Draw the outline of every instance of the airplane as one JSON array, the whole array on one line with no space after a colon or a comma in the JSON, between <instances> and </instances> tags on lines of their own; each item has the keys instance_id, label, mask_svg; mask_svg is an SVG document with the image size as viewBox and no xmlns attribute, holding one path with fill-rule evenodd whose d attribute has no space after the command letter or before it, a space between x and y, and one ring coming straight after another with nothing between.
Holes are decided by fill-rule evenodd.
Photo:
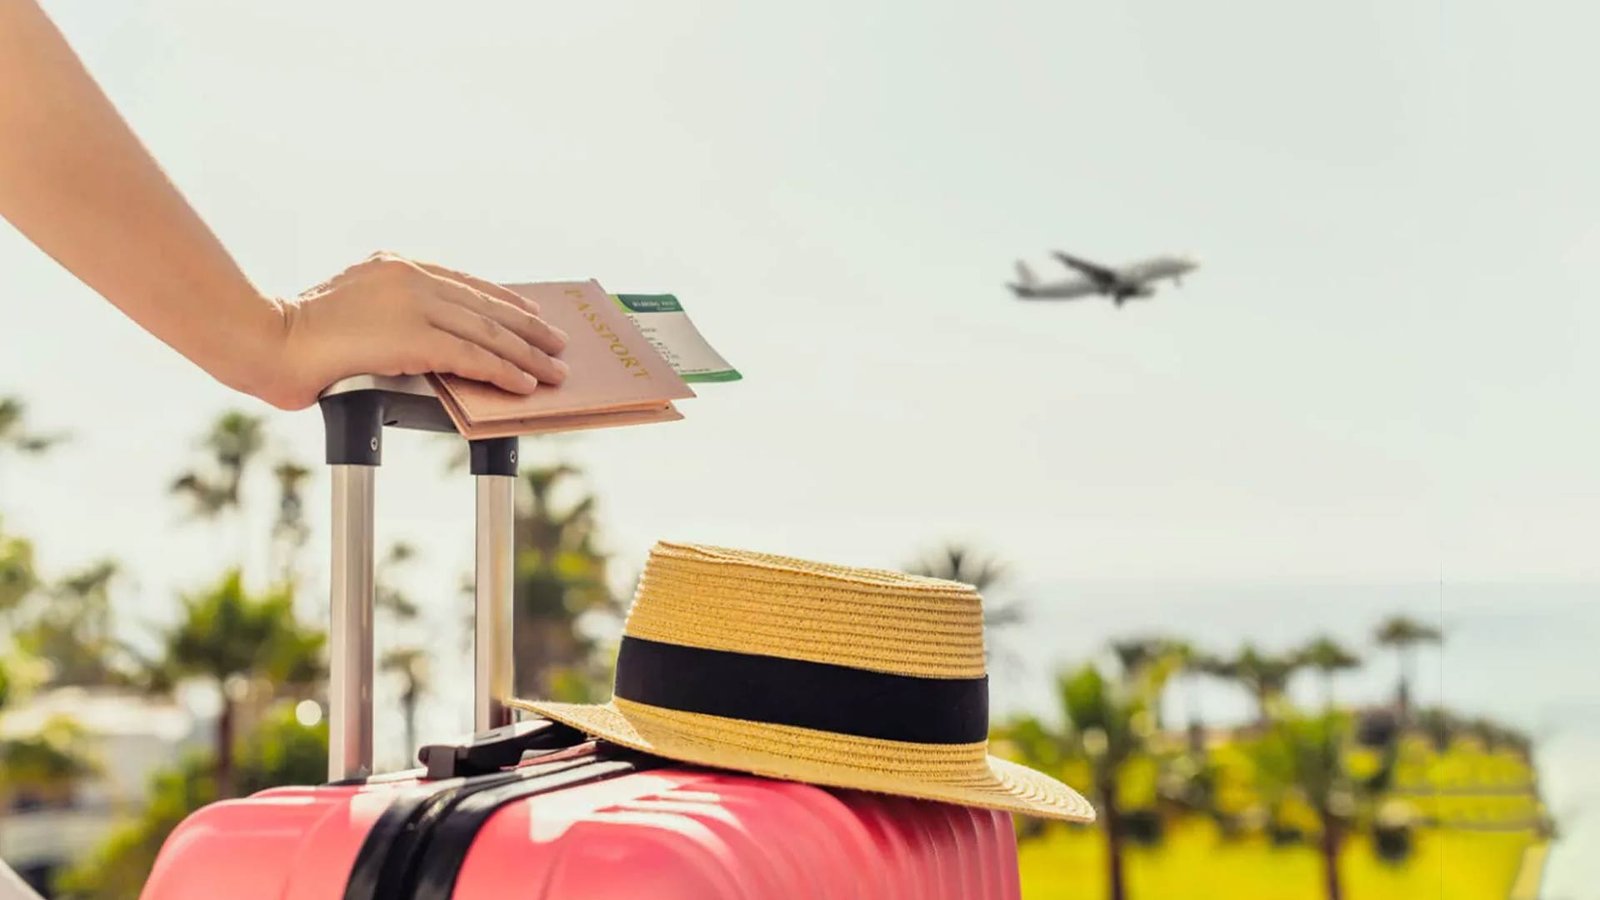
<instances>
[{"instance_id":1,"label":"airplane","mask_svg":"<svg viewBox=\"0 0 1600 900\"><path fill-rule=\"evenodd\" d=\"M1062 264L1080 274L1053 282L1039 282L1024 261L1016 262L1018 280L1007 285L1019 299L1073 299L1096 295L1109 296L1119 308L1132 298L1145 298L1154 295L1154 283L1165 278L1180 284L1184 275L1198 268L1199 261L1189 256L1159 256L1115 268L1104 266L1057 251L1053 254Z\"/></svg>"}]
</instances>

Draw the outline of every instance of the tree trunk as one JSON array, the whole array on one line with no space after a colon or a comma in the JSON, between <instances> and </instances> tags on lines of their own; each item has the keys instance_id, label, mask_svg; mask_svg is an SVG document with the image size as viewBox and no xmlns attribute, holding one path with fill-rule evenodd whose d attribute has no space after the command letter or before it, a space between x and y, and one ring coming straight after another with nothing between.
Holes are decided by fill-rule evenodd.
<instances>
[{"instance_id":1,"label":"tree trunk","mask_svg":"<svg viewBox=\"0 0 1600 900\"><path fill-rule=\"evenodd\" d=\"M1396 703L1399 720L1404 725L1410 723L1411 692L1410 688L1413 664L1412 655L1408 647L1401 647L1399 651L1400 663L1400 677L1397 689Z\"/></svg>"},{"instance_id":2,"label":"tree trunk","mask_svg":"<svg viewBox=\"0 0 1600 900\"><path fill-rule=\"evenodd\" d=\"M401 695L408 760L412 759L418 750L416 726L416 717L418 702L418 691L414 688L409 688Z\"/></svg>"},{"instance_id":3,"label":"tree trunk","mask_svg":"<svg viewBox=\"0 0 1600 900\"><path fill-rule=\"evenodd\" d=\"M1109 777L1101 779L1099 790L1102 806L1100 811L1106 836L1108 900L1126 900L1123 859L1123 832L1114 773Z\"/></svg>"},{"instance_id":4,"label":"tree trunk","mask_svg":"<svg viewBox=\"0 0 1600 900\"><path fill-rule=\"evenodd\" d=\"M1325 811L1321 815L1322 822L1321 851L1324 867L1326 900L1342 900L1342 889L1338 866L1340 839L1339 825L1332 815Z\"/></svg>"},{"instance_id":5,"label":"tree trunk","mask_svg":"<svg viewBox=\"0 0 1600 900\"><path fill-rule=\"evenodd\" d=\"M1185 694L1188 720L1187 731L1189 747L1191 752L1198 755L1204 751L1205 745L1204 727L1198 697L1198 687L1194 678L1190 676L1185 678L1186 686Z\"/></svg>"},{"instance_id":6,"label":"tree trunk","mask_svg":"<svg viewBox=\"0 0 1600 900\"><path fill-rule=\"evenodd\" d=\"M234 702L227 694L225 687L222 692L221 707L216 725L215 770L216 791L218 799L226 799L233 796L232 775L232 753L234 738L236 709Z\"/></svg>"}]
</instances>

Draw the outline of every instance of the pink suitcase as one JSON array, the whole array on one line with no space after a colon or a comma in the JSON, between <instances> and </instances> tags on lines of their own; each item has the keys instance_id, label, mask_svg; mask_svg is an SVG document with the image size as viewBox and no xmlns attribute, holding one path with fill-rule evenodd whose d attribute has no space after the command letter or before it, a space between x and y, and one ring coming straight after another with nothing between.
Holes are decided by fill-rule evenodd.
<instances>
[{"instance_id":1,"label":"pink suitcase","mask_svg":"<svg viewBox=\"0 0 1600 900\"><path fill-rule=\"evenodd\" d=\"M544 898L548 900L734 900L738 898L859 898L863 900L1016 900L1020 895L1014 834L1008 814L787 782L680 765L584 738L562 724L535 720L517 722L502 703L510 689L511 541L517 441L511 438L472 442L478 509L475 736L458 744L421 748L422 769L371 777L373 475L380 459L383 425L452 431L425 379L362 377L335 384L321 400L335 487L330 707L330 785L274 789L207 807L190 816L169 836L143 892L144 900L380 900L460 898Z\"/></svg>"}]
</instances>

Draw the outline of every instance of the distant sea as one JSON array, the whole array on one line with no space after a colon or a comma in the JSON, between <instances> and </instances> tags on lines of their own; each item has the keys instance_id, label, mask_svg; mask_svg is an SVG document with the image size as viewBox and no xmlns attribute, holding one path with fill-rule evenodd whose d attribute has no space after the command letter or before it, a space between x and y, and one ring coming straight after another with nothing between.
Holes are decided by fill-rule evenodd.
<instances>
[{"instance_id":1,"label":"distant sea","mask_svg":"<svg viewBox=\"0 0 1600 900\"><path fill-rule=\"evenodd\" d=\"M992 636L992 695L996 717L1023 710L1054 716L1057 706L1050 675L1059 666L1092 658L1113 638L1146 634L1176 635L1218 652L1231 651L1248 639L1271 651L1292 647L1319 633L1329 634L1367 657L1366 665L1336 682L1339 701L1364 705L1391 697L1398 669L1394 653L1370 645L1372 626L1397 612L1438 625L1446 632L1444 645L1420 650L1414 694L1421 705L1440 704L1466 715L1485 715L1524 730L1534 738L1542 790L1561 834L1546 871L1545 900L1595 900L1600 897L1600 585L1555 583L1354 585L1209 585L1062 582L1015 587L1010 593L1026 604L1027 620ZM1197 702L1207 723L1243 722L1252 706L1240 690L1222 683L1202 680ZM1321 697L1315 676L1305 675L1293 686L1292 695L1309 705ZM1186 714L1184 693L1174 690L1163 700L1170 721L1181 721Z\"/></svg>"}]
</instances>

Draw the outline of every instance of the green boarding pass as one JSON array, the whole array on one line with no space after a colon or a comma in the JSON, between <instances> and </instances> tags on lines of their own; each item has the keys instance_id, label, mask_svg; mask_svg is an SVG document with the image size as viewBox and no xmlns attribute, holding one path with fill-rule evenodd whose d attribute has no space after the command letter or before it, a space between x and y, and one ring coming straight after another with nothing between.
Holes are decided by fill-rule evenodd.
<instances>
[{"instance_id":1,"label":"green boarding pass","mask_svg":"<svg viewBox=\"0 0 1600 900\"><path fill-rule=\"evenodd\" d=\"M649 342L686 382L722 382L742 380L742 375L724 360L709 344L691 321L674 294L619 294L612 297Z\"/></svg>"}]
</instances>

